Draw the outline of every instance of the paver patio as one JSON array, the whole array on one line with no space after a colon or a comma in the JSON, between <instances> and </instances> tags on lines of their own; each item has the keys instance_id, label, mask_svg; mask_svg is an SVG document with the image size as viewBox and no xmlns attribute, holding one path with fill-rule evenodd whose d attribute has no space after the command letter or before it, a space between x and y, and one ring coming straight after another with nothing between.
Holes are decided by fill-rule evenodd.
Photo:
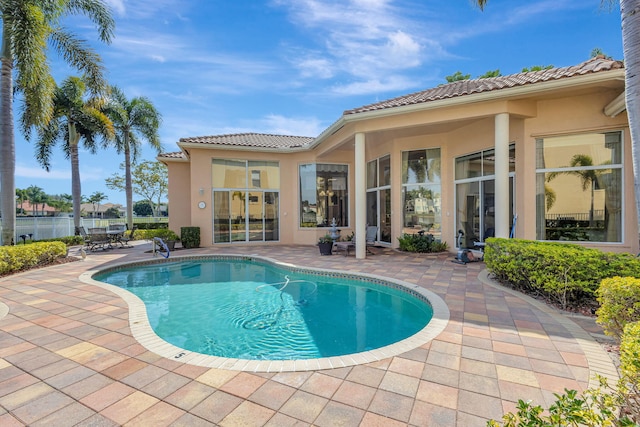
<instances>
[{"instance_id":1,"label":"paver patio","mask_svg":"<svg viewBox=\"0 0 640 427\"><path fill-rule=\"evenodd\" d=\"M89 254L86 260L49 267L0 279L0 302L9 307L5 317L0 303L0 425L93 426L129 425L172 426L286 426L290 425L345 426L483 426L488 418L500 418L504 411L512 411L518 398L530 399L547 407L554 399L553 394L566 388L584 390L596 372L610 378L618 377L612 360L593 336L602 333L591 319L563 314L534 300L492 283L486 276L482 262L464 266L451 263L452 255L403 254L389 249L375 248L376 253L365 260L339 256L319 256L315 246L235 246L177 251L173 256L207 253L254 254L302 266L364 272L406 281L426 288L440 296L449 306L450 319L444 331L429 343L405 353L373 363L341 368L300 372L256 373L206 368L170 360L145 349L130 335L128 306L121 298L107 290L80 282L81 273L124 261L151 259L150 244L138 241L133 248Z\"/></svg>"}]
</instances>

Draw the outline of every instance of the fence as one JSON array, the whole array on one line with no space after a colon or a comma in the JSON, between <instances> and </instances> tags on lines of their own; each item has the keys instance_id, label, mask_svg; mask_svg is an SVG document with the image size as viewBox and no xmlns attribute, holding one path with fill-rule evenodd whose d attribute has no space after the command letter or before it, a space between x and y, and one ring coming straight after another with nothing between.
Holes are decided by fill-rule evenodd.
<instances>
[{"instance_id":1,"label":"fence","mask_svg":"<svg viewBox=\"0 0 640 427\"><path fill-rule=\"evenodd\" d=\"M18 217L16 220L14 242L18 242L23 241L23 235L26 239L33 240L42 240L62 237L74 235L74 225L73 218L67 217ZM80 224L86 228L101 227L106 227L110 224L120 223L127 223L125 218L104 219L94 218L82 218ZM168 223L168 217L135 217L133 223ZM2 238L0 233L0 245Z\"/></svg>"}]
</instances>

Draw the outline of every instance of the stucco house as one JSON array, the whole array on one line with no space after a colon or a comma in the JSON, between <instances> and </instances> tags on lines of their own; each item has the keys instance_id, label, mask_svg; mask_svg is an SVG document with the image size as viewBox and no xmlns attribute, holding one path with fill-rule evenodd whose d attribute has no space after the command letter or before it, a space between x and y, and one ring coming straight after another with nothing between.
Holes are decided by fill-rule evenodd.
<instances>
[{"instance_id":1,"label":"stucco house","mask_svg":"<svg viewBox=\"0 0 640 427\"><path fill-rule=\"evenodd\" d=\"M425 230L455 248L459 229L465 234L461 245L466 247L489 236L508 237L515 223L515 238L575 242L609 251L638 252L638 233L634 203L630 137L624 99L624 65L619 61L598 57L574 66L482 79L459 81L343 112L336 122L315 138L251 133L181 138L177 144L181 151L162 154L157 158L168 166L170 227L178 232L181 226L200 226L202 246L225 245L249 242L259 244L315 244L335 219L344 237L352 232L363 237L367 225L378 226L377 243L397 248L399 235ZM364 239L357 240L356 257L365 257Z\"/></svg>"}]
</instances>

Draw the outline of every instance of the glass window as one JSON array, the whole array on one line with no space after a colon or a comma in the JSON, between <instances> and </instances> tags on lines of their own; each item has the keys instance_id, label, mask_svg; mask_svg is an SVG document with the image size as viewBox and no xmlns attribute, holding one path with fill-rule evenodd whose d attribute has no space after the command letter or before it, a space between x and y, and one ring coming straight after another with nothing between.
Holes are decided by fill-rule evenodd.
<instances>
[{"instance_id":1,"label":"glass window","mask_svg":"<svg viewBox=\"0 0 640 427\"><path fill-rule=\"evenodd\" d=\"M367 189L375 188L378 186L377 181L377 160L374 160L367 163Z\"/></svg>"},{"instance_id":2,"label":"glass window","mask_svg":"<svg viewBox=\"0 0 640 427\"><path fill-rule=\"evenodd\" d=\"M536 187L537 236L541 240L585 241L604 242L620 242L622 238L622 143L621 132L607 132L546 138L536 140L536 162L537 168Z\"/></svg>"},{"instance_id":3,"label":"glass window","mask_svg":"<svg viewBox=\"0 0 640 427\"><path fill-rule=\"evenodd\" d=\"M430 233L440 239L441 219L441 199L440 168L441 162L439 148L432 149L403 152L403 161L402 165L403 177L402 197L403 201L403 232L408 233L418 232L422 230Z\"/></svg>"},{"instance_id":4,"label":"glass window","mask_svg":"<svg viewBox=\"0 0 640 427\"><path fill-rule=\"evenodd\" d=\"M339 226L348 226L348 166L332 164L308 164L300 166L300 227L329 227L334 217Z\"/></svg>"},{"instance_id":5,"label":"glass window","mask_svg":"<svg viewBox=\"0 0 640 427\"><path fill-rule=\"evenodd\" d=\"M241 160L213 159L212 169L212 188L246 188L246 161Z\"/></svg>"},{"instance_id":6,"label":"glass window","mask_svg":"<svg viewBox=\"0 0 640 427\"><path fill-rule=\"evenodd\" d=\"M421 150L403 152L403 184L430 183L440 183L440 148L435 149Z\"/></svg>"},{"instance_id":7,"label":"glass window","mask_svg":"<svg viewBox=\"0 0 640 427\"><path fill-rule=\"evenodd\" d=\"M380 186L386 186L391 185L390 178L391 174L391 170L390 155L383 156L379 160L379 176Z\"/></svg>"},{"instance_id":8,"label":"glass window","mask_svg":"<svg viewBox=\"0 0 640 427\"><path fill-rule=\"evenodd\" d=\"M458 180L463 179L474 178L478 177L482 175L482 153L480 152L469 155L460 157L456 159L455 174L455 179Z\"/></svg>"},{"instance_id":9,"label":"glass window","mask_svg":"<svg viewBox=\"0 0 640 427\"><path fill-rule=\"evenodd\" d=\"M250 171L251 188L274 189L279 189L280 185L279 180L279 166L278 162L260 161L248 161L248 167Z\"/></svg>"}]
</instances>

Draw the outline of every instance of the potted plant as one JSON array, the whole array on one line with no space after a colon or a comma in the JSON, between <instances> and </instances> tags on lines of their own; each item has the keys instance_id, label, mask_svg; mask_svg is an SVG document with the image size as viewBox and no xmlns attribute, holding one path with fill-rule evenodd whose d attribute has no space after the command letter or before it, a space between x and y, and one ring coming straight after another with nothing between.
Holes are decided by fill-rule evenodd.
<instances>
[{"instance_id":1,"label":"potted plant","mask_svg":"<svg viewBox=\"0 0 640 427\"><path fill-rule=\"evenodd\" d=\"M325 234L325 235L319 238L318 244L319 250L321 255L331 255L332 251L333 241L330 235L329 234Z\"/></svg>"},{"instance_id":2,"label":"potted plant","mask_svg":"<svg viewBox=\"0 0 640 427\"><path fill-rule=\"evenodd\" d=\"M158 229L153 232L153 237L158 237L162 239L165 243L170 251L173 251L175 248L175 243L180 240L179 236L171 230L167 228Z\"/></svg>"}]
</instances>

